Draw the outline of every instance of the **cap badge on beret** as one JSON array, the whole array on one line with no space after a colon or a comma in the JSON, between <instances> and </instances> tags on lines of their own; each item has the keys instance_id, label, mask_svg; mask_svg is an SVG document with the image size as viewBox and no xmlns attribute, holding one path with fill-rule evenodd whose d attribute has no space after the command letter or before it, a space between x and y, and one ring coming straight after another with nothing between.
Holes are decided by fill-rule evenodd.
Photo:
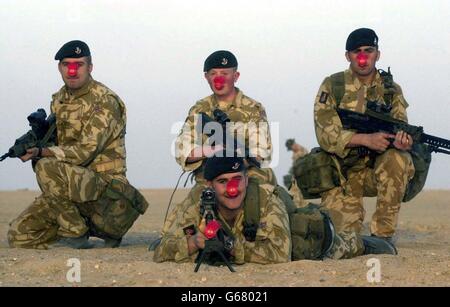
<instances>
[{"instance_id":1,"label":"cap badge on beret","mask_svg":"<svg viewBox=\"0 0 450 307\"><path fill-rule=\"evenodd\" d=\"M230 173L242 172L246 170L243 158L239 157L227 157L225 150L221 156L213 156L206 159L204 167L204 179L211 181L215 178L223 174Z\"/></svg>"},{"instance_id":2,"label":"cap badge on beret","mask_svg":"<svg viewBox=\"0 0 450 307\"><path fill-rule=\"evenodd\" d=\"M78 40L74 40L64 44L58 51L55 56L55 60L61 60L65 58L79 58L92 55L91 54L88 46L85 42Z\"/></svg>"},{"instance_id":3,"label":"cap badge on beret","mask_svg":"<svg viewBox=\"0 0 450 307\"><path fill-rule=\"evenodd\" d=\"M216 69L231 68L236 68L238 67L238 63L236 57L229 51L224 50L220 50L214 52L205 59L203 72L207 72L211 69L218 68Z\"/></svg>"}]
</instances>

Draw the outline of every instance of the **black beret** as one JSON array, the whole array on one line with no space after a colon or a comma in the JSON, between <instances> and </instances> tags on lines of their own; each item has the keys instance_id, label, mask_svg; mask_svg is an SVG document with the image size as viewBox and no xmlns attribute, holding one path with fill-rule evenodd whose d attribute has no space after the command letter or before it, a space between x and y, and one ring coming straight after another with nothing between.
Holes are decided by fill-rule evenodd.
<instances>
[{"instance_id":1,"label":"black beret","mask_svg":"<svg viewBox=\"0 0 450 307\"><path fill-rule=\"evenodd\" d=\"M346 45L346 49L347 51L351 51L356 49L362 46L369 46L378 47L378 37L375 32L371 29L365 28L360 28L351 32L347 39Z\"/></svg>"},{"instance_id":2,"label":"black beret","mask_svg":"<svg viewBox=\"0 0 450 307\"><path fill-rule=\"evenodd\" d=\"M204 72L206 72L214 68L233 68L238 66L238 63L236 58L231 52L223 50L219 50L209 55L205 61L204 66Z\"/></svg>"},{"instance_id":3,"label":"black beret","mask_svg":"<svg viewBox=\"0 0 450 307\"><path fill-rule=\"evenodd\" d=\"M85 56L89 56L91 55L90 50L87 44L79 40L74 40L69 42L68 42L62 46L56 54L55 56L55 60L61 60L65 58L80 58Z\"/></svg>"},{"instance_id":4,"label":"black beret","mask_svg":"<svg viewBox=\"0 0 450 307\"><path fill-rule=\"evenodd\" d=\"M225 157L226 151L224 151L222 157L216 156L211 157L206 160L204 170L204 178L209 181L210 181L219 176L226 173L232 173L244 171L245 167L243 158L239 157Z\"/></svg>"}]
</instances>

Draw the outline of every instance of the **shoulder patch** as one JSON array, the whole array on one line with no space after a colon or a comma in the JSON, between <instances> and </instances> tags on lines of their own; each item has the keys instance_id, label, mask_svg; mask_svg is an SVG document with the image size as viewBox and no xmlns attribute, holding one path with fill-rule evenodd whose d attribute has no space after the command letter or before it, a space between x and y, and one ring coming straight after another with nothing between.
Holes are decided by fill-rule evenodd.
<instances>
[{"instance_id":1,"label":"shoulder patch","mask_svg":"<svg viewBox=\"0 0 450 307\"><path fill-rule=\"evenodd\" d=\"M329 95L327 92L323 91L322 90L319 101L320 103L324 103L325 104L328 99Z\"/></svg>"}]
</instances>

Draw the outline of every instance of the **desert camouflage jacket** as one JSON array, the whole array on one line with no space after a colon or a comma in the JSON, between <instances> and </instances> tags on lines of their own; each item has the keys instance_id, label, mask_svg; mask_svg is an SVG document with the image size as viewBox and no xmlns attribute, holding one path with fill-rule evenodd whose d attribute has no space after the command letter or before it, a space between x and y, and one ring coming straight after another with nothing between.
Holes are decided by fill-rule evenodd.
<instances>
[{"instance_id":1,"label":"desert camouflage jacket","mask_svg":"<svg viewBox=\"0 0 450 307\"><path fill-rule=\"evenodd\" d=\"M49 148L58 160L76 165L83 166L98 172L106 172L110 174L125 174L126 168L125 134L126 118L126 111L124 103L117 95L101 83L92 79L82 88L75 91L68 90L65 86L59 91L53 95L51 105L51 112L56 114L57 135L58 145Z\"/></svg>"},{"instance_id":2,"label":"desert camouflage jacket","mask_svg":"<svg viewBox=\"0 0 450 307\"><path fill-rule=\"evenodd\" d=\"M270 132L264 107L259 103L243 94L244 93L237 88L237 95L232 103L218 101L215 95L209 96L198 101L190 110L182 130L178 136L175 144L176 152L176 161L186 171L198 170L202 165L203 161L198 161L194 163L186 163L187 158L193 149L199 147L206 142L207 138L203 135L199 135L196 128L199 118L198 114L202 111L214 119L213 110L219 109L225 112L228 116L231 122L235 124L235 129L239 138L245 139L245 143L254 157L260 157L263 163L270 163L272 148ZM197 182L202 176L202 172L198 171L196 175Z\"/></svg>"},{"instance_id":3,"label":"desert camouflage jacket","mask_svg":"<svg viewBox=\"0 0 450 307\"><path fill-rule=\"evenodd\" d=\"M321 85L315 100L314 110L315 130L317 139L319 144L325 151L333 153L342 158L346 157L350 150L347 146L355 132L343 129L343 128L336 110L337 106L336 99L332 91L332 87L331 78L327 76ZM345 93L338 107L358 112L364 112L366 108L366 104L368 100L375 100L384 104L384 88L380 74L377 72L376 76L370 86L363 85L350 69L344 71L345 89ZM400 120L407 121L406 109L409 105L404 98L400 86L394 83L395 90L395 94L392 101L392 106L391 115L395 118Z\"/></svg>"}]
</instances>

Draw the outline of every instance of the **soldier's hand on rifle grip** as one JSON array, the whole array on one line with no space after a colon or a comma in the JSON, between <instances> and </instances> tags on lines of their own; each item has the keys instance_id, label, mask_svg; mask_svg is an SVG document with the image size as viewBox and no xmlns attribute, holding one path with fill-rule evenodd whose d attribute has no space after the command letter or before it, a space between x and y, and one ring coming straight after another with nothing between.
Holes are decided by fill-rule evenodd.
<instances>
[{"instance_id":1,"label":"soldier's hand on rifle grip","mask_svg":"<svg viewBox=\"0 0 450 307\"><path fill-rule=\"evenodd\" d=\"M411 136L406 133L402 131L398 131L396 135L393 144L395 147L396 148L400 150L407 151L411 150L413 144L413 140Z\"/></svg>"},{"instance_id":2,"label":"soldier's hand on rifle grip","mask_svg":"<svg viewBox=\"0 0 450 307\"><path fill-rule=\"evenodd\" d=\"M205 244L206 238L203 233L199 231L194 235L190 236L187 238L188 246L188 250L190 255L196 252L200 249L204 249L205 248Z\"/></svg>"},{"instance_id":3,"label":"soldier's hand on rifle grip","mask_svg":"<svg viewBox=\"0 0 450 307\"><path fill-rule=\"evenodd\" d=\"M27 149L27 153L24 155L20 157L19 157L22 162L26 162L38 156L39 150L37 147L32 147L34 148Z\"/></svg>"},{"instance_id":4,"label":"soldier's hand on rifle grip","mask_svg":"<svg viewBox=\"0 0 450 307\"><path fill-rule=\"evenodd\" d=\"M370 149L380 152L384 152L389 147L390 143L389 139L392 139L396 136L391 134L380 132L376 132L378 133L367 134L366 137L364 146L368 147Z\"/></svg>"}]
</instances>

